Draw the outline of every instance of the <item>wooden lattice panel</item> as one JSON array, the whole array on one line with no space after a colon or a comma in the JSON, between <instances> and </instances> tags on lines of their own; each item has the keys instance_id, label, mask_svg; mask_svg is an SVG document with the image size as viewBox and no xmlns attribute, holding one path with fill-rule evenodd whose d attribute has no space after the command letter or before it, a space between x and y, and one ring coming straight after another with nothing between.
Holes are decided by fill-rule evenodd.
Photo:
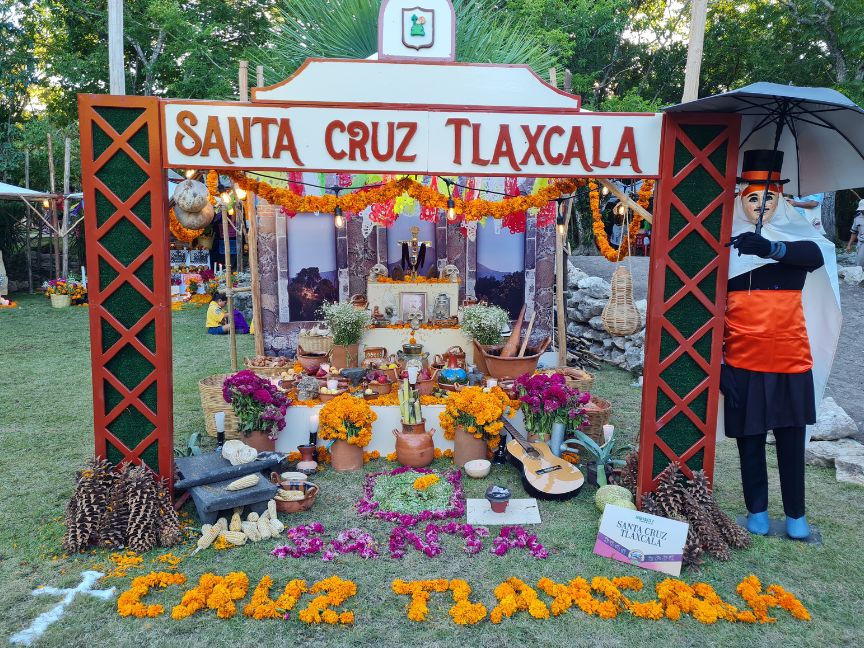
<instances>
[{"instance_id":1,"label":"wooden lattice panel","mask_svg":"<svg viewBox=\"0 0 864 648\"><path fill-rule=\"evenodd\" d=\"M658 474L672 461L677 461L686 475L703 468L713 478L719 382L729 252L725 245L730 236L737 162L740 118L734 115L665 114L660 180L654 209L641 425L639 449L639 492L654 491Z\"/></svg>"},{"instance_id":2,"label":"wooden lattice panel","mask_svg":"<svg viewBox=\"0 0 864 648\"><path fill-rule=\"evenodd\" d=\"M96 455L117 463L143 463L166 478L173 473L173 418L170 286L166 190L161 158L159 111L157 98L79 95L79 110L87 260Z\"/></svg>"}]
</instances>

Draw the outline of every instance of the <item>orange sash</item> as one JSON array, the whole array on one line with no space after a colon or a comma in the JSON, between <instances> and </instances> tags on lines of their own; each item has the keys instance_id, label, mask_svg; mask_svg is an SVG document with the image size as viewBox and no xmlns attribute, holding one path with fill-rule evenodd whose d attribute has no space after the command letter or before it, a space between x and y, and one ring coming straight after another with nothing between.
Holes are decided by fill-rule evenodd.
<instances>
[{"instance_id":1,"label":"orange sash","mask_svg":"<svg viewBox=\"0 0 864 648\"><path fill-rule=\"evenodd\" d=\"M783 373L802 373L812 368L813 364L802 305L801 290L757 290L753 291L736 291L728 293L725 320L724 347L724 359L730 366L760 372Z\"/></svg>"}]
</instances>

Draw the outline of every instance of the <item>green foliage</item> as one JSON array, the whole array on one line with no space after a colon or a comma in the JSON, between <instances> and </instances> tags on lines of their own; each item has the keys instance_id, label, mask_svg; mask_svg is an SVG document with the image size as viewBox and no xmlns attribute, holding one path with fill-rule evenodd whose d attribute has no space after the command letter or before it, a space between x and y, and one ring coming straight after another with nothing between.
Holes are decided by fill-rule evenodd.
<instances>
[{"instance_id":1,"label":"green foliage","mask_svg":"<svg viewBox=\"0 0 864 648\"><path fill-rule=\"evenodd\" d=\"M413 471L408 471L397 475L383 474L376 479L373 489L372 499L380 504L378 511L394 511L401 514L418 515L424 510L441 511L448 509L453 493L453 487L444 476L439 476L439 481L424 490L418 490L413 487L414 481L425 474Z\"/></svg>"}]
</instances>

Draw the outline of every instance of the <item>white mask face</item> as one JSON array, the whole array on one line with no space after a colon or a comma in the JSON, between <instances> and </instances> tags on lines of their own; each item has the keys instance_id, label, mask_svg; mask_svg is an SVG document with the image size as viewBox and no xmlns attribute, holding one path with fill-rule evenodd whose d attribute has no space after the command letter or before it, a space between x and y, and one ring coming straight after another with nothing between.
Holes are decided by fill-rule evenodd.
<instances>
[{"instance_id":1,"label":"white mask face","mask_svg":"<svg viewBox=\"0 0 864 648\"><path fill-rule=\"evenodd\" d=\"M764 190L757 190L741 197L745 215L750 222L755 224L758 220L763 198ZM772 191L768 191L763 218L763 223L769 222L776 212L780 195Z\"/></svg>"}]
</instances>

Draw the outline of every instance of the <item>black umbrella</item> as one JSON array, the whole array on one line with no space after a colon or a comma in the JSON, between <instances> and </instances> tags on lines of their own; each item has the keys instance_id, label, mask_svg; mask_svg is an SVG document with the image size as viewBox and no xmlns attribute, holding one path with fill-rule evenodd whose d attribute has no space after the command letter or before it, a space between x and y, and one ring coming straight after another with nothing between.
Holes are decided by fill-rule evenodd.
<instances>
[{"instance_id":1,"label":"black umbrella","mask_svg":"<svg viewBox=\"0 0 864 648\"><path fill-rule=\"evenodd\" d=\"M733 112L742 115L741 150L758 149L783 150L785 155L784 162L793 165L782 172L798 190L798 195L839 190L860 186L864 177L864 110L842 94L830 88L796 86L759 82L732 91L667 108L668 112ZM760 233L762 222L761 213L755 232ZM766 193L763 197L762 212L765 206Z\"/></svg>"}]
</instances>

